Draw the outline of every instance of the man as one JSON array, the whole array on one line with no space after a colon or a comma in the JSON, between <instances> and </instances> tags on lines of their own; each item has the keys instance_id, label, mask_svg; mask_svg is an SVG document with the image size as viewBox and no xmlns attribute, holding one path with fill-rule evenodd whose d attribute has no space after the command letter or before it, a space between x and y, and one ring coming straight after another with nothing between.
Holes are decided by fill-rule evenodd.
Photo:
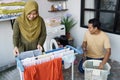
<instances>
[{"instance_id":1,"label":"man","mask_svg":"<svg viewBox=\"0 0 120 80\"><path fill-rule=\"evenodd\" d=\"M102 31L100 27L101 25L101 24L98 19L92 18L94 19L90 19L88 22L88 30L85 34L84 39L82 45L82 47L84 52L82 60L81 60L78 68L80 72L84 73L84 70L82 68L83 61L84 61L86 57L86 60L93 59L97 60L101 60L103 61L99 64L98 69L103 69L104 66L108 60L111 54L111 49L110 42L108 37L105 33L105 32Z\"/></svg>"}]
</instances>

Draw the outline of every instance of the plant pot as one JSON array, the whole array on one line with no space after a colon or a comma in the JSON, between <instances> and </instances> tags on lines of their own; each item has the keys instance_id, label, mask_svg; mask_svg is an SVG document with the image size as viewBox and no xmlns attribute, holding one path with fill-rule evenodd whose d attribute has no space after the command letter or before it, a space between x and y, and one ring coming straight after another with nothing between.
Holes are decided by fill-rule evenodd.
<instances>
[{"instance_id":1,"label":"plant pot","mask_svg":"<svg viewBox=\"0 0 120 80\"><path fill-rule=\"evenodd\" d=\"M71 37L70 33L66 33L67 40L68 39Z\"/></svg>"},{"instance_id":2,"label":"plant pot","mask_svg":"<svg viewBox=\"0 0 120 80\"><path fill-rule=\"evenodd\" d=\"M73 46L73 41L74 41L70 34L71 33L66 33L66 36L68 40L68 44L72 46Z\"/></svg>"}]
</instances>

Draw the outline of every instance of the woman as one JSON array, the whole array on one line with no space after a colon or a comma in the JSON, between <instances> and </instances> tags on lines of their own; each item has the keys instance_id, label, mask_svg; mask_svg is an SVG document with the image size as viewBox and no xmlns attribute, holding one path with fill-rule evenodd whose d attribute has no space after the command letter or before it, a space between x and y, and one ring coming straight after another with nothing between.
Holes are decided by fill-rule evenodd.
<instances>
[{"instance_id":1,"label":"woman","mask_svg":"<svg viewBox=\"0 0 120 80\"><path fill-rule=\"evenodd\" d=\"M37 2L33 0L29 0L28 3L27 1L24 9L23 14L16 19L14 24L13 27L13 40L14 48L13 52L15 56L19 54L21 52L27 51L30 50L38 49L43 51L43 47L42 47L44 42L46 38L46 31L45 24L42 18L42 17L39 16L38 10L38 6Z\"/></svg>"}]
</instances>

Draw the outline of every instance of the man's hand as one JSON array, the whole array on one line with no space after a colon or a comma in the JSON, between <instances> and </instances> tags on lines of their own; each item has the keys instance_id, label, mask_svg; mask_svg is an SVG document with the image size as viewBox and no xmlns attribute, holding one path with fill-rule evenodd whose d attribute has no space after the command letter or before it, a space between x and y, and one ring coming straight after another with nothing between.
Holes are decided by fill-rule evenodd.
<instances>
[{"instance_id":1,"label":"man's hand","mask_svg":"<svg viewBox=\"0 0 120 80\"><path fill-rule=\"evenodd\" d=\"M104 68L104 64L100 63L98 67L98 69L103 69Z\"/></svg>"}]
</instances>

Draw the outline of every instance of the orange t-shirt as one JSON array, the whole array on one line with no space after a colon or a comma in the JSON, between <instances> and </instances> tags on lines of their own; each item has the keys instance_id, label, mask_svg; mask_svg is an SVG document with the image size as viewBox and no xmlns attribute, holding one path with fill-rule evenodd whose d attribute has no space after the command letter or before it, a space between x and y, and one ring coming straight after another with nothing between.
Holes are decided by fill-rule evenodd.
<instances>
[{"instance_id":1,"label":"orange t-shirt","mask_svg":"<svg viewBox=\"0 0 120 80\"><path fill-rule=\"evenodd\" d=\"M25 68L24 75L24 80L63 80L62 65L62 59L61 58L57 58L53 60L51 60L51 61L36 65L28 67Z\"/></svg>"}]
</instances>

